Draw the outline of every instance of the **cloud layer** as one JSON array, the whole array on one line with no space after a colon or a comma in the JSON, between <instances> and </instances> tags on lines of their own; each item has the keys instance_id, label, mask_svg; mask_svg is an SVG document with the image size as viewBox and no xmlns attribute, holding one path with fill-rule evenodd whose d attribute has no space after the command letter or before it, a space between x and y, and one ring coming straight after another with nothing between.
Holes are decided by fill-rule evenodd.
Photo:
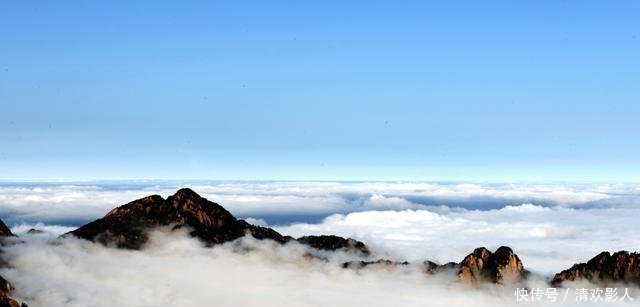
<instances>
[{"instance_id":1,"label":"cloud layer","mask_svg":"<svg viewBox=\"0 0 640 307\"><path fill-rule=\"evenodd\" d=\"M25 243L6 246L4 254L12 268L3 268L0 273L16 285L16 295L34 306L195 306L223 305L276 306L350 306L358 303L376 306L451 306L511 306L515 303L512 289L493 288L477 291L461 290L450 275L427 277L414 266L401 270L375 269L355 272L339 269L339 263L351 259L344 254L328 255L330 263L303 261L304 246L277 247L265 242L244 240L254 251L241 253L234 244L208 249L179 233L157 233L144 251L118 251L75 239L56 240L54 236L72 230L76 225L102 216L112 208L149 194L172 195L178 187L189 186L206 198L221 204L235 215L248 218L250 222L273 227L281 233L296 236L311 234L333 234L357 238L369 245L377 257L414 261L433 260L437 262L459 261L474 248L484 246L494 249L501 245L511 246L537 277L533 284L542 286L552 273L589 259L601 251L634 250L639 246L637 220L640 215L640 188L634 185L508 185L393 183L264 182L252 183L194 183L189 184L141 183L55 185L37 184L26 185L4 184L0 186L0 214ZM48 234L34 235L25 233L31 228L44 229ZM284 221L274 216L289 216Z\"/></svg>"},{"instance_id":2,"label":"cloud layer","mask_svg":"<svg viewBox=\"0 0 640 307\"><path fill-rule=\"evenodd\" d=\"M513 247L529 269L542 274L550 274L577 262L587 260L604 250L635 250L640 244L640 238L636 235L638 230L636 223L640 214L640 210L626 208L610 209L579 209L560 207L549 208L528 204L517 206L509 206L502 209L484 211L461 209L453 211L436 212L423 210L381 211L370 211L332 215L319 224L300 223L276 228L281 233L295 236L327 233L353 237L366 242L374 248L394 259L405 260L431 259L441 262L454 260L459 261L475 247L484 246L494 249L502 245L507 245Z\"/></svg>"},{"instance_id":3,"label":"cloud layer","mask_svg":"<svg viewBox=\"0 0 640 307\"><path fill-rule=\"evenodd\" d=\"M398 260L430 259L442 262L461 259L470 250L479 246L494 248L504 244L514 247L531 269L547 274L578 261L583 261L603 250L635 249L640 245L636 235L638 229L635 222L640 215L640 185L555 185L399 183L267 182L194 183L181 185L163 182L124 183L66 185L44 184L7 184L0 186L0 216L19 233L32 228L46 228L52 232L63 233L82 223L101 217L112 208L151 194L172 195L178 187L189 186L202 195L221 204L235 215L246 218L255 224L275 226L280 232L294 236L310 234L334 234L357 238ZM273 216L288 216L284 221Z\"/></svg>"},{"instance_id":4,"label":"cloud layer","mask_svg":"<svg viewBox=\"0 0 640 307\"><path fill-rule=\"evenodd\" d=\"M165 197L174 193L176 189L187 186L213 201L218 202L237 216L262 218L273 224L301 221L319 220L323 217L336 213L346 213L373 210L436 209L440 207L487 210L528 203L547 207L558 206L578 208L640 206L640 185L586 185L462 184L399 183L376 182L372 183L292 182L256 182L206 183L198 182L189 184L158 182L125 182L121 183L35 184L0 184L0 216L10 224L40 222L77 225L101 217L112 208L151 194L158 194Z\"/></svg>"},{"instance_id":5,"label":"cloud layer","mask_svg":"<svg viewBox=\"0 0 640 307\"><path fill-rule=\"evenodd\" d=\"M16 287L15 296L33 306L67 306L71 307L106 306L349 306L359 305L378 306L512 306L516 303L513 287L487 286L474 290L455 283L455 274L426 275L416 267L393 269L381 267L357 271L341 269L339 265L345 255L330 257L328 262L304 259L305 247L295 244L282 247L268 242L246 239L239 248L238 242L205 249L198 241L178 232L169 234L157 230L151 237L151 243L142 251L117 250L76 239L56 239L46 235L25 235L21 239L24 243L12 245L4 249L13 269L3 268L0 273L12 281ZM567 303L548 303L554 306L583 306L569 299ZM534 279L528 286L544 287L543 281ZM637 296L637 290L633 289L632 295ZM538 303L531 306L540 306L548 304Z\"/></svg>"}]
</instances>

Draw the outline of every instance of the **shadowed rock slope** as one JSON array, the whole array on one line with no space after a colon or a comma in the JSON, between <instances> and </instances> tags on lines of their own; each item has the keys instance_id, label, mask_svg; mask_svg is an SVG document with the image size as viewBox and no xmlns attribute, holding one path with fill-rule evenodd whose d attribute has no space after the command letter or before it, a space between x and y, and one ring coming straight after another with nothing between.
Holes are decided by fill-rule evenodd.
<instances>
[{"instance_id":1,"label":"shadowed rock slope","mask_svg":"<svg viewBox=\"0 0 640 307\"><path fill-rule=\"evenodd\" d=\"M363 256L367 256L371 254L369 250L362 242L349 238L343 238L338 236L332 235L322 235L320 236L304 236L297 239L298 242L320 250L334 251L343 249L346 250L351 250L356 252Z\"/></svg>"},{"instance_id":2,"label":"shadowed rock slope","mask_svg":"<svg viewBox=\"0 0 640 307\"><path fill-rule=\"evenodd\" d=\"M9 293L13 290L13 286L7 280L0 276L0 307L28 307L25 303L20 304L15 300L9 297ZM4 238L14 235L1 219L0 221L0 240L4 240ZM6 265L3 260L1 265Z\"/></svg>"},{"instance_id":3,"label":"shadowed rock slope","mask_svg":"<svg viewBox=\"0 0 640 307\"><path fill-rule=\"evenodd\" d=\"M282 235L270 228L257 226L235 218L232 214L218 204L201 197L191 189L183 188L165 200L156 194L129 203L112 210L104 217L87 224L69 233L77 237L101 243L107 246L132 249L140 249L148 240L147 230L157 227L169 226L175 229L186 227L190 230L190 235L198 238L209 245L219 244L237 239L246 235L250 235L257 239L270 239L282 244L296 240L291 237ZM347 239L335 236L308 236L300 238L298 242L323 250L336 250L341 249L368 254L368 250L363 243L352 239Z\"/></svg>"},{"instance_id":4,"label":"shadowed rock slope","mask_svg":"<svg viewBox=\"0 0 640 307\"><path fill-rule=\"evenodd\" d=\"M7 295L7 294L13 290L13 286L6 280L1 276L0 277L0 307L26 307L28 306L24 303L21 304Z\"/></svg>"},{"instance_id":5,"label":"shadowed rock slope","mask_svg":"<svg viewBox=\"0 0 640 307\"><path fill-rule=\"evenodd\" d=\"M14 235L11 231L1 219L0 222L0 237L3 237L14 236Z\"/></svg>"},{"instance_id":6,"label":"shadowed rock slope","mask_svg":"<svg viewBox=\"0 0 640 307\"><path fill-rule=\"evenodd\" d=\"M619 282L635 284L640 286L640 253L630 253L626 251L620 251L613 254L604 251L587 262L573 265L572 267L555 275L552 281L552 285L559 285L565 281L587 280L596 284L607 284Z\"/></svg>"}]
</instances>

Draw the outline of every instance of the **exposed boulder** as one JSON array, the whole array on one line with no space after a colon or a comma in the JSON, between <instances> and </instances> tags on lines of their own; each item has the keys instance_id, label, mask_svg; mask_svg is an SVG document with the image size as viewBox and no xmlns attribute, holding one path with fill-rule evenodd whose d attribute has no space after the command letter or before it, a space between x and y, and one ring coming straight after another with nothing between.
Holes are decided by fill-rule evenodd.
<instances>
[{"instance_id":1,"label":"exposed boulder","mask_svg":"<svg viewBox=\"0 0 640 307\"><path fill-rule=\"evenodd\" d=\"M573 265L572 267L555 275L551 283L554 285L559 285L565 281L587 280L597 284L606 284L618 282L630 283L640 285L640 253L630 253L626 251L619 251L612 255L608 252L603 252L593 258L587 262Z\"/></svg>"},{"instance_id":2,"label":"exposed boulder","mask_svg":"<svg viewBox=\"0 0 640 307\"><path fill-rule=\"evenodd\" d=\"M494 283L507 284L516 283L526 275L527 271L524 270L522 263L516 254L508 247L502 246L493 253L483 247L475 249L472 253L465 257L460 264L460 268L458 274L459 280L467 284L473 285L481 281L486 281Z\"/></svg>"},{"instance_id":3,"label":"exposed boulder","mask_svg":"<svg viewBox=\"0 0 640 307\"><path fill-rule=\"evenodd\" d=\"M333 251L339 250L352 251L363 256L368 256L370 252L363 242L358 241L354 239L348 238L343 238L338 236L332 235L321 235L319 236L304 236L297 239L298 242L320 250L324 250Z\"/></svg>"}]
</instances>

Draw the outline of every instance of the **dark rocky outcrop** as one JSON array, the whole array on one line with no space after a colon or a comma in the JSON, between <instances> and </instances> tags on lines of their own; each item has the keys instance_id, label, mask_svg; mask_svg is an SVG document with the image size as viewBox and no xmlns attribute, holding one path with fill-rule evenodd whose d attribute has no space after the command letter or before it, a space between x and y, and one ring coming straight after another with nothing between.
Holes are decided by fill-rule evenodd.
<instances>
[{"instance_id":1,"label":"dark rocky outcrop","mask_svg":"<svg viewBox=\"0 0 640 307\"><path fill-rule=\"evenodd\" d=\"M486 281L494 283L507 284L517 282L527 275L527 271L524 270L522 263L516 254L508 247L502 246L493 253L483 247L475 249L472 253L465 257L460 264L460 268L458 274L459 280L467 284L473 285L481 281Z\"/></svg>"},{"instance_id":2,"label":"dark rocky outcrop","mask_svg":"<svg viewBox=\"0 0 640 307\"><path fill-rule=\"evenodd\" d=\"M183 188L165 200L157 195L148 196L111 210L105 217L89 223L67 234L115 247L133 249L140 249L148 240L147 230L154 228L165 226L173 229L186 228L190 230L190 235L198 238L209 245L219 244L237 239L246 235L250 235L257 239L269 239L283 244L295 240L288 236L284 236L271 228L252 225L243 220L238 220L229 212L218 204L201 197L191 189ZM310 236L299 238L298 242L320 250L333 250L344 249L368 255L369 252L364 243L351 239L334 236Z\"/></svg>"},{"instance_id":3,"label":"dark rocky outcrop","mask_svg":"<svg viewBox=\"0 0 640 307\"><path fill-rule=\"evenodd\" d=\"M21 304L7 295L7 294L13 290L13 286L6 280L1 276L0 277L0 307L26 307L28 306L24 303Z\"/></svg>"},{"instance_id":4,"label":"dark rocky outcrop","mask_svg":"<svg viewBox=\"0 0 640 307\"><path fill-rule=\"evenodd\" d=\"M372 266L393 268L397 267L410 265L412 263L405 261L401 262L387 259L379 259L375 261L365 261L361 260L357 261L350 261L342 263L342 267L346 269L360 269ZM432 261L425 261L422 263L423 271L427 274L432 275L438 273L450 270L456 270L459 268L459 264L454 262L449 262L445 264L441 265L436 263Z\"/></svg>"},{"instance_id":5,"label":"dark rocky outcrop","mask_svg":"<svg viewBox=\"0 0 640 307\"><path fill-rule=\"evenodd\" d=\"M425 273L430 274L434 274L449 270L459 269L459 264L454 262L449 262L445 264L441 265L436 263L432 261L424 261L423 264Z\"/></svg>"},{"instance_id":6,"label":"dark rocky outcrop","mask_svg":"<svg viewBox=\"0 0 640 307\"><path fill-rule=\"evenodd\" d=\"M364 268L370 266L376 266L391 267L404 266L409 265L409 262L398 262L386 259L380 259L375 261L351 261L343 263L342 267L346 269L359 269Z\"/></svg>"},{"instance_id":7,"label":"dark rocky outcrop","mask_svg":"<svg viewBox=\"0 0 640 307\"><path fill-rule=\"evenodd\" d=\"M298 242L320 250L336 251L337 250L354 251L354 252L363 256L368 256L370 252L363 242L358 241L350 238L344 238L333 235L321 235L319 236L304 236L297 239Z\"/></svg>"},{"instance_id":8,"label":"dark rocky outcrop","mask_svg":"<svg viewBox=\"0 0 640 307\"><path fill-rule=\"evenodd\" d=\"M122 248L139 249L148 240L147 231L155 227L170 226L174 229L189 227L191 235L200 239L209 245L218 244L238 239L246 234L250 234L259 239L271 239L280 243L284 243L291 239L283 236L271 229L252 225L242 220L238 220L230 213L218 204L201 197L189 188L178 190L174 195L164 199L156 194L132 202L112 210L104 217L85 225L69 233L77 237L101 243L108 246L114 246Z\"/></svg>"},{"instance_id":9,"label":"dark rocky outcrop","mask_svg":"<svg viewBox=\"0 0 640 307\"><path fill-rule=\"evenodd\" d=\"M0 237L14 236L14 235L11 231L1 219L0 221Z\"/></svg>"},{"instance_id":10,"label":"dark rocky outcrop","mask_svg":"<svg viewBox=\"0 0 640 307\"><path fill-rule=\"evenodd\" d=\"M13 286L7 280L0 276L0 307L28 307L25 303L20 304L15 300L9 297L9 293L13 290ZM1 219L0 222L0 239L2 239L10 236L14 236L14 235ZM5 261L1 261L0 265L6 265Z\"/></svg>"},{"instance_id":11,"label":"dark rocky outcrop","mask_svg":"<svg viewBox=\"0 0 640 307\"><path fill-rule=\"evenodd\" d=\"M640 286L640 253L630 253L626 251L619 251L612 255L608 252L603 252L593 258L587 262L573 265L572 267L555 275L551 283L554 285L559 285L565 281L587 280L594 283L604 285L617 282L630 283L635 284Z\"/></svg>"}]
</instances>

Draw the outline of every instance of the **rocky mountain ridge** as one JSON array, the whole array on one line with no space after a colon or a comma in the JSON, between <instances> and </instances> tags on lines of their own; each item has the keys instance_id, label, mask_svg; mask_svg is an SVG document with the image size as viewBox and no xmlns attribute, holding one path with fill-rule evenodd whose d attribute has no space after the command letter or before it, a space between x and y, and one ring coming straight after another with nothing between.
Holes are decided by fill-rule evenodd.
<instances>
[{"instance_id":1,"label":"rocky mountain ridge","mask_svg":"<svg viewBox=\"0 0 640 307\"><path fill-rule=\"evenodd\" d=\"M604 251L585 263L579 263L574 265L570 268L556 274L552 280L552 285L559 285L563 282L568 281L574 281L586 279L593 283L604 285L615 283L625 283L634 284L640 286L640 253L630 253L626 251L620 251L613 254Z\"/></svg>"},{"instance_id":2,"label":"rocky mountain ridge","mask_svg":"<svg viewBox=\"0 0 640 307\"><path fill-rule=\"evenodd\" d=\"M147 230L157 227L169 226L173 229L188 228L190 235L199 239L209 246L232 241L248 235L260 240L268 239L283 244L294 241L316 249L329 251L344 250L367 256L369 252L364 243L353 239L334 236L306 236L296 239L289 236L284 236L270 228L250 224L246 221L237 219L223 207L202 197L189 188L183 188L165 200L161 196L153 195L139 199L119 207L115 208L102 218L94 221L66 234L96 242L109 246L130 249L140 249L148 240Z\"/></svg>"}]
</instances>

